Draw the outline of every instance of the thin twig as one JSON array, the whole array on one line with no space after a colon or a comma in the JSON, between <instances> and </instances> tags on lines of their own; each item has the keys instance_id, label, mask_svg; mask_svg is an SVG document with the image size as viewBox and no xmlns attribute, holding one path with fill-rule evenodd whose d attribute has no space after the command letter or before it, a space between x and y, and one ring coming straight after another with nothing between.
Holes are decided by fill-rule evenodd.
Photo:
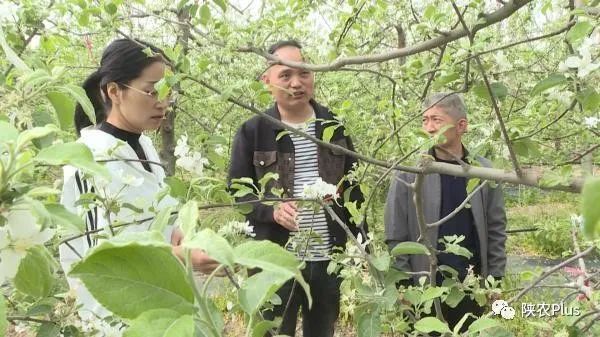
<instances>
[{"instance_id":1,"label":"thin twig","mask_svg":"<svg viewBox=\"0 0 600 337\"><path fill-rule=\"evenodd\" d=\"M426 225L423 207L422 192L422 187L425 176L422 174L417 174L414 183L412 186L413 196L413 202L415 206L416 217L419 229L419 233L418 242L422 242L429 251L428 258L430 263L429 278L429 283L431 287L436 287L438 264L437 251L430 241L428 234L428 229ZM445 322L441 308L441 304L440 299L436 297L434 300L434 305L436 312L436 317L443 322Z\"/></svg>"},{"instance_id":2,"label":"thin twig","mask_svg":"<svg viewBox=\"0 0 600 337\"><path fill-rule=\"evenodd\" d=\"M357 247L360 252L361 256L368 262L370 267L373 272L373 275L377 281L379 285L383 288L385 284L383 277L376 268L372 258L370 254L366 252L366 251L361 244L350 230L348 226L344 223L330 206L324 203L321 204L334 221L336 221L342 228L345 232L347 236ZM369 238L363 238L366 240Z\"/></svg>"},{"instance_id":3,"label":"thin twig","mask_svg":"<svg viewBox=\"0 0 600 337\"><path fill-rule=\"evenodd\" d=\"M516 295L508 301L509 305L522 297L529 291L538 284L546 278L552 274L557 271L580 258L585 256L591 253L595 249L594 245L586 249L579 254L575 255L572 257L550 268L545 270L541 275L528 286L522 290Z\"/></svg>"},{"instance_id":4,"label":"thin twig","mask_svg":"<svg viewBox=\"0 0 600 337\"><path fill-rule=\"evenodd\" d=\"M427 228L432 228L440 226L449 220L457 214L466 206L473 196L475 196L487 183L487 181L484 181L478 185L465 199L461 204L456 207L456 209L455 209L443 218L433 223L429 224L426 224Z\"/></svg>"},{"instance_id":5,"label":"thin twig","mask_svg":"<svg viewBox=\"0 0 600 337\"><path fill-rule=\"evenodd\" d=\"M501 115L499 106L498 105L492 88L480 58L477 56L475 59L490 97L490 100L501 130L501 133L507 146L513 167L518 177L521 177L523 174L512 145L512 143ZM464 29L468 33L467 35L471 45L474 45L474 37L477 29L469 30L462 14L453 0L450 0L451 4L461 23Z\"/></svg>"}]
</instances>

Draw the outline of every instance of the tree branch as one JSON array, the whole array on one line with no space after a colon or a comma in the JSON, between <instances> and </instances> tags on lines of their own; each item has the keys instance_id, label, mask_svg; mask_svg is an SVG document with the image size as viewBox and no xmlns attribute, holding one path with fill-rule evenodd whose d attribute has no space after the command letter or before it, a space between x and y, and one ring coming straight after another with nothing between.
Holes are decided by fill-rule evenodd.
<instances>
[{"instance_id":1,"label":"tree branch","mask_svg":"<svg viewBox=\"0 0 600 337\"><path fill-rule=\"evenodd\" d=\"M575 255L568 259L550 268L545 270L541 275L528 286L522 290L516 295L508 301L509 305L522 297L529 291L543 280L558 270L579 259L580 258L585 256L591 253L595 248L595 246L591 246L580 253Z\"/></svg>"},{"instance_id":2,"label":"tree branch","mask_svg":"<svg viewBox=\"0 0 600 337\"><path fill-rule=\"evenodd\" d=\"M319 145L328 149L334 149L352 157L377 166L388 168L392 167L397 170L412 173L421 173L425 174L432 173L446 174L456 176L510 183L537 187L550 190L559 190L578 193L581 191L582 183L581 179L574 179L566 185L547 186L540 184L540 180L543 174L538 171L530 170L523 170L521 176L517 176L514 172L508 172L499 169L480 167L469 167L467 171L459 166L445 163L437 162L428 163L427 167L415 167L399 165L369 157L335 144L330 144L304 132L290 126L254 107L229 96L226 100L258 115L281 128L307 139ZM220 95L221 91L208 83L190 76L186 78L203 86Z\"/></svg>"},{"instance_id":3,"label":"tree branch","mask_svg":"<svg viewBox=\"0 0 600 337\"><path fill-rule=\"evenodd\" d=\"M514 169L518 177L522 177L522 172L515 153L509 136L502 118L502 116L490 83L482 63L479 57L474 57L477 64L490 97L491 103L497 119L505 142L509 152ZM468 34L468 38L472 47L474 43L474 38L476 31L475 27L471 32L469 29L461 12L453 0L450 0L451 4L461 23L464 29Z\"/></svg>"},{"instance_id":4,"label":"tree branch","mask_svg":"<svg viewBox=\"0 0 600 337\"><path fill-rule=\"evenodd\" d=\"M425 220L422 202L422 187L424 179L424 174L417 174L414 182L411 187L413 191L413 202L415 206L416 216L420 234L417 241L421 242L425 245L429 252L428 258L430 263L429 278L429 283L431 287L436 287L438 265L437 250L430 241L428 235L428 229ZM441 308L441 303L439 298L434 298L434 305L436 313L436 316L440 321L445 322Z\"/></svg>"},{"instance_id":5,"label":"tree branch","mask_svg":"<svg viewBox=\"0 0 600 337\"><path fill-rule=\"evenodd\" d=\"M443 218L433 223L425 225L429 228L440 226L456 215L458 213L466 206L473 196L487 184L487 181L484 181L475 188L465 199L459 206L450 213Z\"/></svg>"},{"instance_id":6,"label":"tree branch","mask_svg":"<svg viewBox=\"0 0 600 337\"><path fill-rule=\"evenodd\" d=\"M448 43L459 39L468 35L468 31L463 28L457 28L450 31L445 35L442 35L409 47L395 49L381 54L367 55L342 58L328 64L312 64L283 60L278 57L271 55L260 49L252 46L241 47L236 50L242 52L249 52L257 54L263 57L274 64L281 64L291 67L304 69L319 72L335 70L347 65L355 64L378 63L411 55L436 48ZM484 15L482 20L473 27L473 32L477 31L501 21L509 17L519 9L532 0L511 0L506 5L492 13Z\"/></svg>"}]
</instances>

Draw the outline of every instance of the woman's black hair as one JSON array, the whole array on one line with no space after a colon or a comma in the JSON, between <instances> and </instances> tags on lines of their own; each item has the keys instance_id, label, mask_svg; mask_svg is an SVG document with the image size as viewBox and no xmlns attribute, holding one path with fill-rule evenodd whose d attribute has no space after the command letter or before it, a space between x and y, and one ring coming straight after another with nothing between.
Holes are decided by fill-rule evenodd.
<instances>
[{"instance_id":1,"label":"woman's black hair","mask_svg":"<svg viewBox=\"0 0 600 337\"><path fill-rule=\"evenodd\" d=\"M97 123L106 120L106 116L111 107L111 102L107 90L107 84L111 82L115 82L121 87L140 76L143 70L154 62L163 62L168 63L168 59L164 56L164 52L158 48L148 43L139 40L123 39L119 39L111 42L105 49L101 58L100 67L85 80L82 85L95 110L96 120ZM78 135L82 129L93 124L85 113L81 105L77 104L74 116L74 123Z\"/></svg>"}]
</instances>

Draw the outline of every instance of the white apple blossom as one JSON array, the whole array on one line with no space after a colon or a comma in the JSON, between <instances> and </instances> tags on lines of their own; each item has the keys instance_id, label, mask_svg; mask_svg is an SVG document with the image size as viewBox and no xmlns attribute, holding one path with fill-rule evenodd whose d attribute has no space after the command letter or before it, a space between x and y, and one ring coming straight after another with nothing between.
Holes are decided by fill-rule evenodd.
<instances>
[{"instance_id":1,"label":"white apple blossom","mask_svg":"<svg viewBox=\"0 0 600 337\"><path fill-rule=\"evenodd\" d=\"M247 235L253 237L257 236L254 232L254 226L250 226L248 221L243 222L237 221L230 221L218 230L218 234L225 236L229 235L229 236L241 234Z\"/></svg>"},{"instance_id":2,"label":"white apple blossom","mask_svg":"<svg viewBox=\"0 0 600 337\"><path fill-rule=\"evenodd\" d=\"M144 177L138 177L132 174L125 174L123 169L122 171L122 169L117 172L117 177L119 177L120 178L122 183L133 187L137 187L142 185L144 181Z\"/></svg>"},{"instance_id":3,"label":"white apple blossom","mask_svg":"<svg viewBox=\"0 0 600 337\"><path fill-rule=\"evenodd\" d=\"M13 209L6 214L7 223L5 227L0 228L0 285L7 279L12 278L16 275L20 262L26 255L28 249L34 246L43 244L54 236L54 231L50 229L45 229L41 231L33 214L27 209Z\"/></svg>"},{"instance_id":4,"label":"white apple blossom","mask_svg":"<svg viewBox=\"0 0 600 337\"><path fill-rule=\"evenodd\" d=\"M302 198L311 199L323 199L327 197L331 197L338 198L339 196L337 192L337 188L335 185L326 183L319 176L314 183L310 185L304 184L303 189L301 196Z\"/></svg>"},{"instance_id":5,"label":"white apple blossom","mask_svg":"<svg viewBox=\"0 0 600 337\"><path fill-rule=\"evenodd\" d=\"M559 70L564 71L568 70L570 68L578 68L577 76L581 78L585 77L592 72L599 68L600 68L600 63L593 63L592 60L591 53L593 48L597 47L597 42L595 38L591 37L588 37L583 40L578 49L578 56L570 56L563 62L559 66Z\"/></svg>"},{"instance_id":6,"label":"white apple blossom","mask_svg":"<svg viewBox=\"0 0 600 337\"><path fill-rule=\"evenodd\" d=\"M202 154L199 152L190 152L190 149L187 143L187 134L181 136L177 143L174 154L178 158L176 161L176 165L186 170L199 176L202 176L204 166L208 164L208 160L202 157Z\"/></svg>"},{"instance_id":7,"label":"white apple blossom","mask_svg":"<svg viewBox=\"0 0 600 337\"><path fill-rule=\"evenodd\" d=\"M12 17L17 15L17 12L19 8L18 5L8 2L4 2L0 4L0 22L10 20L11 18Z\"/></svg>"},{"instance_id":8,"label":"white apple blossom","mask_svg":"<svg viewBox=\"0 0 600 337\"><path fill-rule=\"evenodd\" d=\"M501 69L510 69L512 66L510 62L504 53L505 52L500 51L494 55L494 58L497 64L500 68Z\"/></svg>"},{"instance_id":9,"label":"white apple blossom","mask_svg":"<svg viewBox=\"0 0 600 337\"><path fill-rule=\"evenodd\" d=\"M174 155L177 157L183 157L188 155L189 151L189 147L187 143L187 138L188 140L187 134L184 134L178 139L177 144L174 151Z\"/></svg>"},{"instance_id":10,"label":"white apple blossom","mask_svg":"<svg viewBox=\"0 0 600 337\"><path fill-rule=\"evenodd\" d=\"M555 87L548 90L547 91L548 99L553 100L555 100L564 105L569 105L572 100L573 94L573 92Z\"/></svg>"},{"instance_id":11,"label":"white apple blossom","mask_svg":"<svg viewBox=\"0 0 600 337\"><path fill-rule=\"evenodd\" d=\"M106 321L101 319L93 318L88 319L83 319L75 326L79 326L80 330L85 333L86 336L97 337L122 337L124 330L122 324L118 324L112 325Z\"/></svg>"},{"instance_id":12,"label":"white apple blossom","mask_svg":"<svg viewBox=\"0 0 600 337\"><path fill-rule=\"evenodd\" d=\"M204 166L208 164L208 160L202 157L201 153L197 152L193 152L191 156L187 156L181 157L176 160L176 165L177 165L186 170L199 176L202 176Z\"/></svg>"},{"instance_id":13,"label":"white apple blossom","mask_svg":"<svg viewBox=\"0 0 600 337\"><path fill-rule=\"evenodd\" d=\"M599 122L600 124L600 118L593 116L591 117L585 117L584 120L584 124L589 128L596 128L598 124Z\"/></svg>"}]
</instances>

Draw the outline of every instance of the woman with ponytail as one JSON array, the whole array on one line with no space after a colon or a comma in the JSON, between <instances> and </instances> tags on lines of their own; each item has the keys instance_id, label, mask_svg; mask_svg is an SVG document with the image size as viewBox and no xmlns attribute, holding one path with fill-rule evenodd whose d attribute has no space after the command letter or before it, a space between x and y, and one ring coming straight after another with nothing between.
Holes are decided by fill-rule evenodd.
<instances>
[{"instance_id":1,"label":"woman with ponytail","mask_svg":"<svg viewBox=\"0 0 600 337\"><path fill-rule=\"evenodd\" d=\"M160 196L165 187L164 181L165 173L156 150L150 138L141 133L158 129L167 112L169 104L168 98L160 99L154 85L163 78L167 65L162 51L147 43L135 40L119 39L109 44L103 52L99 68L84 81L83 87L95 110L96 124L92 123L80 105L76 107L74 121L80 142L88 146L97 160L108 160L105 164L111 175L110 181L88 176L71 166L64 166L64 181L61 202L66 208L83 216L87 232L107 227L109 223L130 223L138 221L141 223L113 229L116 232L142 232L148 230L151 221L140 221L151 218L163 209L176 206L177 201L169 196ZM84 257L88 250L98 244L97 235L102 232L89 234L60 246L60 260L65 273L69 272L72 264ZM82 306L79 312L83 319L90 319L95 316L104 317L111 314L97 302L78 279L67 278L70 285L77 295L77 300ZM116 200L122 205L130 204L135 207L122 207L117 211L112 209L108 210L99 202L82 206L78 201L85 193L95 193L103 199ZM192 262L196 270L206 273L212 271L218 264L201 251L192 251ZM180 230L171 225L164 231L165 239L173 244L173 253L182 259L183 251L180 245L183 236Z\"/></svg>"}]
</instances>

